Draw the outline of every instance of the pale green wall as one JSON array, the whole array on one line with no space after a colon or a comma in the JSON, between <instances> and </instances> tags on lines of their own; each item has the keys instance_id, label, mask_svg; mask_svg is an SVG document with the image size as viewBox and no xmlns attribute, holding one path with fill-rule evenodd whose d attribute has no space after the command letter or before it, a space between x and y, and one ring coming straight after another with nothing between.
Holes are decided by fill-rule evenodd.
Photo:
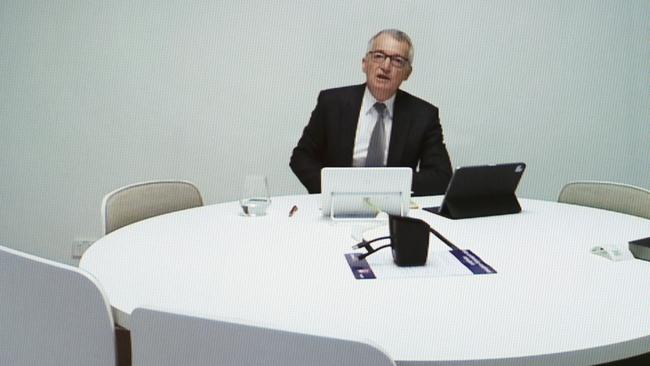
<instances>
[{"instance_id":1,"label":"pale green wall","mask_svg":"<svg viewBox=\"0 0 650 366\"><path fill-rule=\"evenodd\" d=\"M313 108L319 89L362 82L361 61L368 38L381 28L398 27L412 35L416 50L414 74L403 88L439 106L448 146L454 166L524 160L529 167L518 192L520 196L554 200L565 181L580 179L614 180L650 188L650 140L649 35L650 1L348 1L279 2L202 1L54 1L5 0L0 3L0 135L0 243L68 263L74 238L98 238L101 230L99 210L102 195L116 187L137 181L164 178L182 178L196 182L208 203L236 199L236 187L247 171L268 174L273 195L305 192L288 167L289 156Z\"/></svg>"}]
</instances>

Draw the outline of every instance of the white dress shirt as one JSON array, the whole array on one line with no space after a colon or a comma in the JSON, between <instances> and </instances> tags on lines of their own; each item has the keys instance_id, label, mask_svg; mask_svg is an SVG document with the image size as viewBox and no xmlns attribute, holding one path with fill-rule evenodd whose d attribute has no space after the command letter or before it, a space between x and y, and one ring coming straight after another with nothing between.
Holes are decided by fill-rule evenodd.
<instances>
[{"instance_id":1,"label":"white dress shirt","mask_svg":"<svg viewBox=\"0 0 650 366\"><path fill-rule=\"evenodd\" d=\"M370 141L371 135L378 117L378 113L374 106L377 101L366 86L358 119L353 152L353 167L364 167ZM385 138L384 165L386 165L392 125L392 120L395 96L395 95L383 102L386 106L386 110L384 118L385 134Z\"/></svg>"}]
</instances>

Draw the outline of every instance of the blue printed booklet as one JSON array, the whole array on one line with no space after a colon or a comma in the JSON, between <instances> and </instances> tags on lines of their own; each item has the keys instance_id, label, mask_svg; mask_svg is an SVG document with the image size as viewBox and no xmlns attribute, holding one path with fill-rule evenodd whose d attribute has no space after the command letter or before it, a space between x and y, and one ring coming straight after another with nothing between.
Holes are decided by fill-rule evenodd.
<instances>
[{"instance_id":1,"label":"blue printed booklet","mask_svg":"<svg viewBox=\"0 0 650 366\"><path fill-rule=\"evenodd\" d=\"M496 271L470 250L433 251L428 254L426 265L422 266L406 267L399 267L393 261L391 250L385 250L376 253L362 260L358 260L358 256L363 253L349 253L345 254L346 259L356 279L374 279L397 278L420 277L436 277L466 275L491 274L496 273Z\"/></svg>"}]
</instances>

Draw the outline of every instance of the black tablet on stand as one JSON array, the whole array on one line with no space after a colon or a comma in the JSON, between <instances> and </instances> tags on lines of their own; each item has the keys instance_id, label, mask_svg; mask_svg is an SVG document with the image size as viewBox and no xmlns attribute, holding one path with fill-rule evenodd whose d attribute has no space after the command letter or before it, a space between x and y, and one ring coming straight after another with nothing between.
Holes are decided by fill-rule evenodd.
<instances>
[{"instance_id":1,"label":"black tablet on stand","mask_svg":"<svg viewBox=\"0 0 650 366\"><path fill-rule=\"evenodd\" d=\"M455 170L444 196L441 206L425 208L425 210L453 219L458 219L516 213L522 210L516 197L515 192L526 166L524 163L509 163L504 164L460 167Z\"/></svg>"}]
</instances>

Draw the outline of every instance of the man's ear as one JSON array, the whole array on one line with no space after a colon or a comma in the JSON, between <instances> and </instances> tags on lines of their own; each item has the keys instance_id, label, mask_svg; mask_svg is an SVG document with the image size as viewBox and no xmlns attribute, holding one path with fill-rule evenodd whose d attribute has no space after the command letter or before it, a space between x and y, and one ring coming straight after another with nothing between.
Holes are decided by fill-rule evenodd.
<instances>
[{"instance_id":1,"label":"man's ear","mask_svg":"<svg viewBox=\"0 0 650 366\"><path fill-rule=\"evenodd\" d=\"M362 71L365 73L367 73L367 61L365 56L363 59L362 57Z\"/></svg>"},{"instance_id":2,"label":"man's ear","mask_svg":"<svg viewBox=\"0 0 650 366\"><path fill-rule=\"evenodd\" d=\"M412 71L412 67L410 65L407 71L406 70L406 74L404 80L405 81L409 79L407 78L409 78Z\"/></svg>"}]
</instances>

